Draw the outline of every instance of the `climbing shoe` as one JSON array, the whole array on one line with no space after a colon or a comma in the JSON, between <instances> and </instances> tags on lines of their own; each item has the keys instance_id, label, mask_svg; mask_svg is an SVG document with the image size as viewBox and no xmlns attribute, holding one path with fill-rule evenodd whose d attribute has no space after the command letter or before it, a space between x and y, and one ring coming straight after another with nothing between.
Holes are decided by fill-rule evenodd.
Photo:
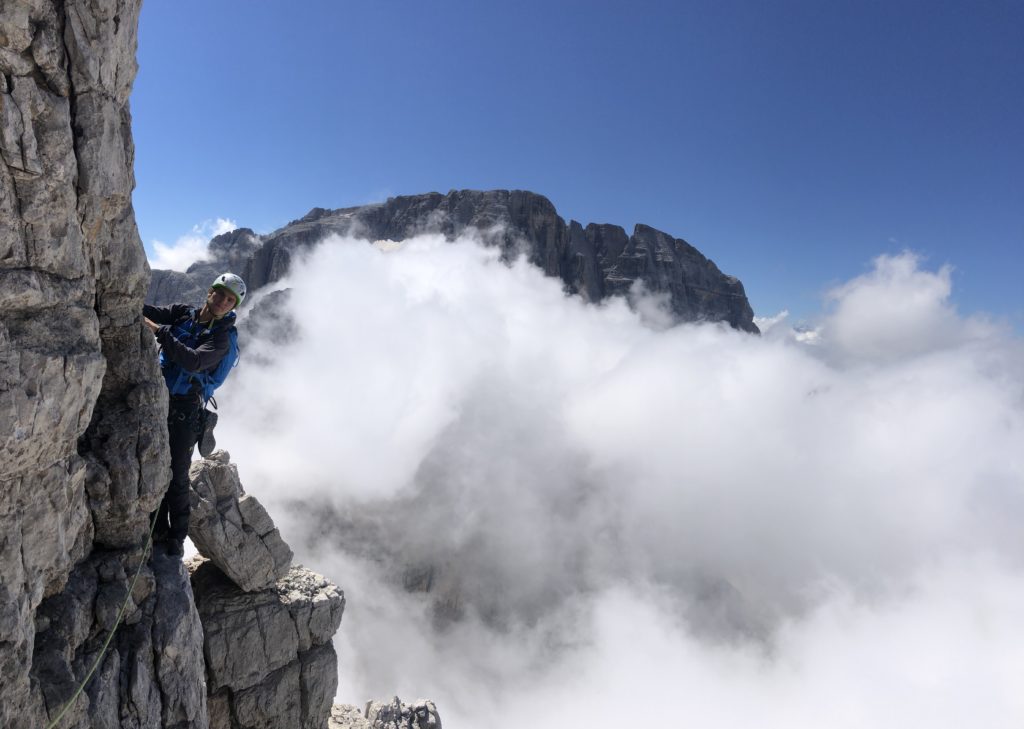
<instances>
[{"instance_id":1,"label":"climbing shoe","mask_svg":"<svg viewBox=\"0 0 1024 729\"><path fill-rule=\"evenodd\" d=\"M214 431L218 418L217 413L209 410L204 410L203 425L203 430L198 445L200 455L205 458L209 457L216 448L216 443L213 430Z\"/></svg>"}]
</instances>

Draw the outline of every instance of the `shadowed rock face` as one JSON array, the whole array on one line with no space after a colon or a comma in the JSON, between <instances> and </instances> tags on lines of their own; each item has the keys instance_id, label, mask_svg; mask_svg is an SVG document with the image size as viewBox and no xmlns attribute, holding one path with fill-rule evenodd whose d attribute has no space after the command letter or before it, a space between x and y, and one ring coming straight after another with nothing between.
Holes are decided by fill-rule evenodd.
<instances>
[{"instance_id":1,"label":"shadowed rock face","mask_svg":"<svg viewBox=\"0 0 1024 729\"><path fill-rule=\"evenodd\" d=\"M220 271L231 270L243 275L252 292L285 276L294 255L335 233L364 239L401 241L420 233L439 233L452 238L469 229L477 229L486 243L500 247L507 259L523 253L549 276L561 278L567 290L596 303L609 296L626 295L638 281L649 291L668 294L671 309L678 321L722 321L744 331L758 332L741 281L723 273L691 244L645 225L637 225L631 235L615 225L565 223L547 198L529 191L482 191L465 190L390 198L384 203L334 210L314 208L309 214L263 237L243 228L213 239L210 245L211 260L193 265L186 273L155 270L148 300L159 304L200 301L207 286Z\"/></svg>"},{"instance_id":2,"label":"shadowed rock face","mask_svg":"<svg viewBox=\"0 0 1024 729\"><path fill-rule=\"evenodd\" d=\"M49 707L62 707L72 696L94 661L126 598L128 607L113 643L82 697L73 706L70 717L87 717L88 725L107 727L131 726L150 727L177 726L206 727L206 691L201 670L203 632L191 596L188 576L179 560L158 554L140 565L141 553L131 550L96 551L73 571L64 591L42 603L36 614L37 632L31 666L32 681ZM129 594L128 588L137 569L140 576ZM79 726L67 718L60 726Z\"/></svg>"}]
</instances>

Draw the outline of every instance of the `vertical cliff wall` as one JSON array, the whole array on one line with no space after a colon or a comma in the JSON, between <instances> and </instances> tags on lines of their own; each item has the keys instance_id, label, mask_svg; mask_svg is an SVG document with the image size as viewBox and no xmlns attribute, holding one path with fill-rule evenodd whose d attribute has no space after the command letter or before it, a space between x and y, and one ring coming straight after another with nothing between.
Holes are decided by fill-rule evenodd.
<instances>
[{"instance_id":1,"label":"vertical cliff wall","mask_svg":"<svg viewBox=\"0 0 1024 729\"><path fill-rule=\"evenodd\" d=\"M45 727L72 695L111 627L137 569L141 576L129 599L124 624L89 690L77 699L60 726L199 726L205 726L201 631L184 570L179 563L155 561L140 568L149 512L157 505L167 478L165 395L155 364L155 346L138 322L149 273L131 205L133 151L128 100L134 76L139 0L4 0L0 7L0 454L0 727Z\"/></svg>"}]
</instances>

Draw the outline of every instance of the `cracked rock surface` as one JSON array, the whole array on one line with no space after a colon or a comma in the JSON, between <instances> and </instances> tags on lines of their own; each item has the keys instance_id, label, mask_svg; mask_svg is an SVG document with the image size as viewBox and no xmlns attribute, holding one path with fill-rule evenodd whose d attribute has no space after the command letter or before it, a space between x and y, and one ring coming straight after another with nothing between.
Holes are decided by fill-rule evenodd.
<instances>
[{"instance_id":1,"label":"cracked rock surface","mask_svg":"<svg viewBox=\"0 0 1024 729\"><path fill-rule=\"evenodd\" d=\"M337 658L330 640L339 627L344 607L344 596L338 588L318 574L296 566L268 589L244 593L210 561L195 559L190 564L193 590L205 634L204 648L209 696L210 726L215 729L239 729L253 727L297 727L319 729L326 724L337 685Z\"/></svg>"},{"instance_id":2,"label":"cracked rock surface","mask_svg":"<svg viewBox=\"0 0 1024 729\"><path fill-rule=\"evenodd\" d=\"M139 0L3 0L0 4L0 453L0 725L8 729L43 726L58 712L109 631L144 551L149 512L157 506L167 482L166 394L157 370L154 341L140 326L140 309L150 275L131 207L133 149L128 101L134 77ZM155 624L173 631L174 655L201 654L201 632L185 608L144 589L157 567L144 567L125 619L89 691L65 715L63 726L161 726L172 718L177 726L205 726L204 696L193 689L202 682L202 667L182 663L175 677L160 672L167 659ZM166 621L153 617L166 611Z\"/></svg>"},{"instance_id":3,"label":"cracked rock surface","mask_svg":"<svg viewBox=\"0 0 1024 729\"><path fill-rule=\"evenodd\" d=\"M409 703L401 701L398 696L389 701L369 701L362 712L355 706L340 704L333 706L327 729L443 729L435 703L429 700L419 699Z\"/></svg>"},{"instance_id":4,"label":"cracked rock surface","mask_svg":"<svg viewBox=\"0 0 1024 729\"><path fill-rule=\"evenodd\" d=\"M240 481L237 468L226 451L216 451L210 458L194 462L190 470L191 488L191 510L189 535L201 555L209 559L240 589L247 592L269 588L288 572L293 555L266 510L254 496L245 493Z\"/></svg>"}]
</instances>

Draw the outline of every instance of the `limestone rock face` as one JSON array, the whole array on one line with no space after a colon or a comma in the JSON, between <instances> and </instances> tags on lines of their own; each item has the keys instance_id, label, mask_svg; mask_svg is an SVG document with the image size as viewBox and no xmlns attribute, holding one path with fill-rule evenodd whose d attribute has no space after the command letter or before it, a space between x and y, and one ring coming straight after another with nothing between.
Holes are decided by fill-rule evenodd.
<instances>
[{"instance_id":1,"label":"limestone rock face","mask_svg":"<svg viewBox=\"0 0 1024 729\"><path fill-rule=\"evenodd\" d=\"M216 451L211 457L194 463L190 471L192 508L189 534L203 558L191 561L192 584L203 628L210 726L219 729L235 729L291 727L321 729L327 720L337 683L337 658L330 640L340 625L345 598L338 588L321 576L303 568L291 566L292 553L262 505L244 490L227 451Z\"/></svg>"},{"instance_id":2,"label":"limestone rock face","mask_svg":"<svg viewBox=\"0 0 1024 729\"><path fill-rule=\"evenodd\" d=\"M179 561L158 554L143 563L143 555L135 549L96 552L74 569L63 592L43 602L36 614L37 633L32 664L33 703L47 707L50 721L73 696L80 682L95 661L124 603L126 607L121 625L85 692L72 704L60 726L89 725L107 727L134 726L146 727L185 726L197 728L207 727L206 696L202 673L194 669L202 664L202 628L192 600L188 575Z\"/></svg>"},{"instance_id":3,"label":"limestone rock face","mask_svg":"<svg viewBox=\"0 0 1024 729\"><path fill-rule=\"evenodd\" d=\"M190 470L192 510L190 518L189 535L199 552L210 560L237 586L245 592L267 589L287 573L291 565L292 551L283 540L268 513L255 497L244 492L235 466L226 451L216 451L210 458L194 462Z\"/></svg>"},{"instance_id":4,"label":"limestone rock face","mask_svg":"<svg viewBox=\"0 0 1024 729\"><path fill-rule=\"evenodd\" d=\"M154 339L141 328L139 312L150 274L131 208L133 149L128 101L134 76L139 0L4 0L0 5L0 453L0 716L0 726L11 729L44 726L59 709L68 681L76 681L109 623L109 596L128 590L119 570L109 566L111 558L138 565L148 528L147 516L157 505L168 480L164 388L158 375ZM64 725L106 726L118 716L135 716L139 726L157 726L164 709L185 718L181 725L204 726L201 693L194 704L171 710L187 693L160 683L159 673L145 670L161 661L159 645L119 634L98 678L107 693L78 701ZM126 673L154 677L152 703L137 711L126 708L129 696L118 678ZM166 603L140 595L132 615L157 615ZM73 632L64 634L44 615L59 608L73 624ZM193 665L179 677L191 686L203 672ZM175 652L195 650L198 633L185 631L194 643L175 646Z\"/></svg>"},{"instance_id":5,"label":"limestone rock face","mask_svg":"<svg viewBox=\"0 0 1024 729\"><path fill-rule=\"evenodd\" d=\"M626 295L637 283L650 292L667 294L673 315L679 321L722 321L744 331L758 332L741 281L727 275L689 243L642 224L635 227L631 236L615 225L565 223L548 199L532 192L515 190L454 190L445 195L437 193L390 198L384 203L333 210L314 208L309 214L264 237L243 228L215 238L210 245L211 260L192 265L187 273L154 271L149 297L155 303L198 301L216 272L228 269L242 274L252 292L285 276L293 256L334 233L363 239L401 241L419 233L439 233L452 238L469 229L477 230L486 243L500 247L508 259L523 253L548 275L562 279L566 289L596 303L609 296Z\"/></svg>"},{"instance_id":6,"label":"limestone rock face","mask_svg":"<svg viewBox=\"0 0 1024 729\"><path fill-rule=\"evenodd\" d=\"M190 564L193 590L205 633L204 648L209 696L210 727L220 729L295 727L318 729L326 723L337 684L336 655L330 640L339 627L344 607L344 595L325 578L301 567L294 567L270 589L244 593L210 561L196 560Z\"/></svg>"}]
</instances>

